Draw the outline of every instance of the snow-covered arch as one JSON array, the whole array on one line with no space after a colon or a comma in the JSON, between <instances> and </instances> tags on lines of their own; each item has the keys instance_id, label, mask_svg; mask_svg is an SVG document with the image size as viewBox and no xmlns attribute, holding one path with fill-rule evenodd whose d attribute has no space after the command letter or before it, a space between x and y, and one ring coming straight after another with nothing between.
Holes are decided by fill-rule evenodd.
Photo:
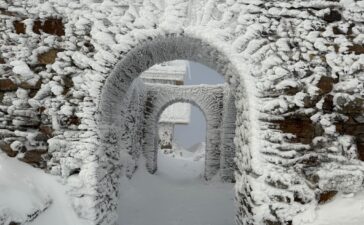
<instances>
[{"instance_id":1,"label":"snow-covered arch","mask_svg":"<svg viewBox=\"0 0 364 225\"><path fill-rule=\"evenodd\" d=\"M130 82L144 67L139 65L145 58L150 66L159 61L185 57L199 61L228 76L232 73L235 100L237 129L235 134L237 167L236 183L237 223L247 225L266 224L288 225L312 212L319 201L333 191L357 192L363 185L364 142L362 138L363 114L363 48L361 38L364 20L362 1L301 1L271 0L262 1L200 0L120 0L43 1L19 0L1 3L0 90L1 137L9 137L1 148L14 157L12 144L20 142L25 146L35 141L31 137L37 129L42 138L41 144L48 148L46 160L42 162L51 173L80 182L76 187L70 181L75 211L95 224L114 224L118 186L117 182L122 163L119 156L119 109L123 108L122 97ZM39 162L41 153L28 148L23 159L31 163L34 154ZM147 55L133 56L138 51L151 48L149 44L160 49L144 51ZM126 80L115 71L132 76ZM111 74L118 61L120 66ZM171 45L172 40L180 44Z\"/></svg>"},{"instance_id":2,"label":"snow-covered arch","mask_svg":"<svg viewBox=\"0 0 364 225\"><path fill-rule=\"evenodd\" d=\"M159 36L142 41L123 56L123 59L119 62L114 70L107 79L103 88L99 111L99 131L101 139L100 149L100 153L109 157L102 157L104 161L99 162L100 172L95 173L105 175L100 178L98 185L103 191L105 186L110 186L110 192L100 191L103 196L99 196L106 199L111 216L117 207L116 203L118 182L120 175L121 167L120 163L127 157L123 151L123 146L120 145L121 139L127 131L123 130L123 117L122 113L123 101L132 82L136 78L144 71L155 64L178 59L182 59L194 61L208 66L225 76L225 81L233 93L239 86L239 91L235 95L245 99L245 103L249 102L247 93L244 88L244 81L241 79L243 74L239 74L233 63L222 50L206 41L189 36L182 32L177 34L171 34L163 36ZM241 114L240 123L249 123L249 109L241 104L239 106L240 112L246 112ZM249 132L245 132L245 143L251 143ZM250 151L247 147L241 146L241 151ZM212 160L216 165L220 163ZM218 138L215 142L221 142ZM122 156L119 159L120 151ZM245 172L240 171L241 174Z\"/></svg>"},{"instance_id":3,"label":"snow-covered arch","mask_svg":"<svg viewBox=\"0 0 364 225\"><path fill-rule=\"evenodd\" d=\"M217 173L220 168L221 156L221 142L222 120L224 93L225 85L211 85L181 86L149 84L147 86L148 96L153 106L152 110L146 113L146 124L145 129L146 133L145 144L145 153L147 160L147 167L150 172L153 173L157 170L158 138L158 123L160 116L167 107L178 102L190 103L200 109L203 113L207 122L206 143L206 150L205 171L204 175L206 179L210 179Z\"/></svg>"}]
</instances>

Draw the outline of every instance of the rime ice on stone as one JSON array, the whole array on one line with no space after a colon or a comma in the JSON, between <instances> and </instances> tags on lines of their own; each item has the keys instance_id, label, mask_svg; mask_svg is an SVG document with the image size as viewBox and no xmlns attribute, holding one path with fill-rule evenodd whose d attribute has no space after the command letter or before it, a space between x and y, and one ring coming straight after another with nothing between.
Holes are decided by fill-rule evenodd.
<instances>
[{"instance_id":1,"label":"rime ice on stone","mask_svg":"<svg viewBox=\"0 0 364 225\"><path fill-rule=\"evenodd\" d=\"M97 0L67 1L0 0L0 149L9 155L39 167L46 166L47 170L66 179L75 178L79 180L77 187L70 186L74 206L79 215L90 220L90 224L107 225L115 223L120 175L130 175L137 166L135 162L143 145L142 134L145 93L141 86L138 93L130 89L133 80L153 65L177 59L192 60L206 65L224 75L234 100L225 101L229 105L234 102L237 114L224 112L224 118L235 115L236 132L225 132L223 139L234 141L236 149L236 220L239 225L291 224L303 215L311 214L328 191L355 192L362 189L364 151L363 128L364 79L363 72L363 59L364 7L362 1L300 0L183 1L179 0L163 1L131 1ZM40 63L38 57L46 49L56 49L58 54L50 54L50 58ZM39 151L37 145L46 147L48 152ZM25 146L19 156L19 141Z\"/></svg>"}]
</instances>

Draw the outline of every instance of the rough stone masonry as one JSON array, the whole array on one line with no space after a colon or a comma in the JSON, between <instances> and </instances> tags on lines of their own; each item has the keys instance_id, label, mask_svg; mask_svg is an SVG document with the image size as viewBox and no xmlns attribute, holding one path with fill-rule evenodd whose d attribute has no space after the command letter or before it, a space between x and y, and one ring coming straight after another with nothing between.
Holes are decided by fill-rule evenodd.
<instances>
[{"instance_id":1,"label":"rough stone masonry","mask_svg":"<svg viewBox=\"0 0 364 225\"><path fill-rule=\"evenodd\" d=\"M80 186L70 192L74 207L80 217L89 219L91 224L114 224L116 220L118 181L126 165L134 159L123 145L143 124L140 111L125 119L125 108L141 105L144 93L134 93L138 100L135 104L127 101L133 92L129 90L133 81L142 72L155 64L176 59L185 59L200 62L223 74L233 96L236 109L234 141L236 150L235 164L236 222L240 225L289 225L319 204L323 204L338 192L353 193L363 189L364 167L364 1L360 0L225 0L140 0L136 1L96 0L67 1L63 0L0 0L0 148L9 155L66 179L72 177L79 180ZM140 121L131 124L126 121Z\"/></svg>"}]
</instances>

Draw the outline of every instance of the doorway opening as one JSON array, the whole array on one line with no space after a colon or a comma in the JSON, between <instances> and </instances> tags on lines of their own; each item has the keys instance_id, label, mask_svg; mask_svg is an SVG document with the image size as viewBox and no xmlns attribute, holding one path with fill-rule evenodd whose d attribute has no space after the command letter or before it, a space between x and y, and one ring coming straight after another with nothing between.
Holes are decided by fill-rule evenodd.
<instances>
[{"instance_id":1,"label":"doorway opening","mask_svg":"<svg viewBox=\"0 0 364 225\"><path fill-rule=\"evenodd\" d=\"M190 224L205 225L234 225L234 200L233 183L221 182L218 172L221 161L222 121L224 92L225 86L220 82L224 79L207 80L206 85L201 77L208 77L210 71L195 62L191 69L190 63L186 62L186 72L183 82L172 81L171 68L167 68L169 75L166 82L161 79L163 72L163 66L158 65L158 81L152 73L147 71L141 77L148 81L145 85L150 100L146 117L146 128L150 131L149 127L156 129L154 133L154 145L146 145L146 150L150 147L155 148L155 165L152 173L139 169L130 180L125 178L121 183L122 187L119 202L119 224L162 225L169 225L173 224L180 225ZM190 73L195 68L199 69L198 73ZM192 79L200 75L200 79ZM147 136L145 140L153 140Z\"/></svg>"}]
</instances>

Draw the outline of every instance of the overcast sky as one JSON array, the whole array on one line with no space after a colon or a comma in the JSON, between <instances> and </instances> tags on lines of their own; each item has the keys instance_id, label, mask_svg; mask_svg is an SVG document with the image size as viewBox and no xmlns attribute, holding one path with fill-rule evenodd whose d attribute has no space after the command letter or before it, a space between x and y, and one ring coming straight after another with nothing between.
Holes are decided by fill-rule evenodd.
<instances>
[{"instance_id":1,"label":"overcast sky","mask_svg":"<svg viewBox=\"0 0 364 225\"><path fill-rule=\"evenodd\" d=\"M191 121L189 125L177 125L175 128L175 141L180 144L186 148L190 147L197 143L204 142L206 137L206 122L204 117L202 113L198 108L193 106L191 113ZM208 84L220 84L224 83L223 77L215 71L203 65L198 63L190 62L190 79L188 76L185 81L185 85Z\"/></svg>"}]
</instances>

